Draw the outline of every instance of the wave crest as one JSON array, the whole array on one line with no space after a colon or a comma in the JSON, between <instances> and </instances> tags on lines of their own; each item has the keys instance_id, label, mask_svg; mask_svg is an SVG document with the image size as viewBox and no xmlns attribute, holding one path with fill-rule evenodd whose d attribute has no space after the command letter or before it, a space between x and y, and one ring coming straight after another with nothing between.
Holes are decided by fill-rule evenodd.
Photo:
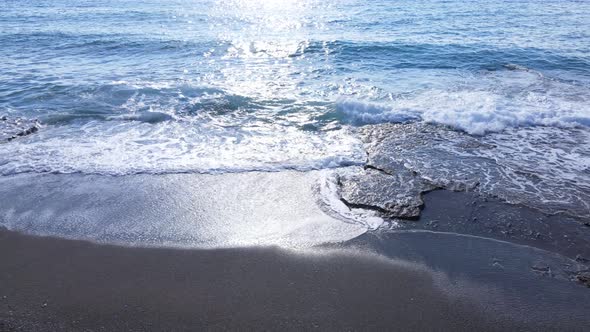
<instances>
[{"instance_id":1,"label":"wave crest","mask_svg":"<svg viewBox=\"0 0 590 332\"><path fill-rule=\"evenodd\" d=\"M482 135L491 132L498 132L507 128L537 126L571 127L586 126L590 125L590 108L587 103L568 100L564 98L549 98L545 95L533 92L529 92L519 98L511 98L489 91L464 91L452 92L437 90L433 90L407 98L400 99L387 103L377 103L352 100L342 100L337 103L336 109L339 116L345 123L357 125L383 123L401 123L420 120L430 123L442 124L471 134Z\"/></svg>"}]
</instances>

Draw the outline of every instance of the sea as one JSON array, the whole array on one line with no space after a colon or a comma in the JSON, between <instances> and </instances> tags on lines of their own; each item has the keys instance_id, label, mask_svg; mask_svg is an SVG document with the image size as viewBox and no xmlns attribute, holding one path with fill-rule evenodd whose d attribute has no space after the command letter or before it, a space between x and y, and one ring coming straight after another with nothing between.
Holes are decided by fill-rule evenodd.
<instances>
[{"instance_id":1,"label":"sea","mask_svg":"<svg viewBox=\"0 0 590 332\"><path fill-rule=\"evenodd\" d=\"M11 176L24 173L72 173L117 176L138 174L270 172L289 170L303 171L347 168L367 164L367 141L358 132L364 127L398 123L404 134L391 134L389 154L406 167L443 186L466 178L476 178L481 190L510 201L523 201L584 217L590 216L590 1L571 0L486 0L142 0L0 0L0 131L8 138L0 142L0 176ZM20 125L25 131L32 123L35 129L17 134Z\"/></svg>"}]
</instances>

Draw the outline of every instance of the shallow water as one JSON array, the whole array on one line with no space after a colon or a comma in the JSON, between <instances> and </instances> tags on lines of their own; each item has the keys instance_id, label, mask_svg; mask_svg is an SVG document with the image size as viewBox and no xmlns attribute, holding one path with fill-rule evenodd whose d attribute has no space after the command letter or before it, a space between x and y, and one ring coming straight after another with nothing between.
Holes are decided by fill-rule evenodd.
<instances>
[{"instance_id":1,"label":"shallow water","mask_svg":"<svg viewBox=\"0 0 590 332\"><path fill-rule=\"evenodd\" d=\"M581 1L372 1L258 0L226 1L105 1L101 2L59 1L4 1L0 17L0 114L10 119L40 119L40 131L0 145L0 175L34 172L112 174L199 172L206 173L292 169L303 170L362 165L367 161L364 147L356 132L359 125L389 122L426 122L445 125L461 133L460 140L469 142L472 134L497 148L469 151L478 162L468 164L455 138L449 138L444 128L435 144L437 150L400 150L395 158L435 179L449 180L472 173L483 183L491 166L480 171L481 160L498 164L515 187L526 186L521 192L536 193L530 200L565 201L565 205L580 204L573 199L545 197L553 192L586 191L590 178L590 145L587 141L590 121L590 3ZM504 186L495 178L489 188ZM549 187L537 187L537 182L550 183Z\"/></svg>"},{"instance_id":2,"label":"shallow water","mask_svg":"<svg viewBox=\"0 0 590 332\"><path fill-rule=\"evenodd\" d=\"M301 249L327 243L347 241L366 232L365 218L352 216L344 222L325 213L316 203L314 186L323 171L303 172L286 171L282 172L256 172L233 174L186 174L111 176L72 174L24 174L0 177L0 226L28 234L78 239L100 243L146 247L218 248L258 246L277 246ZM377 227L381 218L371 218Z\"/></svg>"}]
</instances>

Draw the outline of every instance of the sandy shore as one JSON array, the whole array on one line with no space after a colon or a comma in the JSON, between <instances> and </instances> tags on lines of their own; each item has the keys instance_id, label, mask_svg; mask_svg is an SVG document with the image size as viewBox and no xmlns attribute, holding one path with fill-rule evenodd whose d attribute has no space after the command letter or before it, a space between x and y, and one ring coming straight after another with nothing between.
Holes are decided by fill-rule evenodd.
<instances>
[{"instance_id":1,"label":"sandy shore","mask_svg":"<svg viewBox=\"0 0 590 332\"><path fill-rule=\"evenodd\" d=\"M498 327L467 306L455 302L433 284L433 275L424 269L367 255L333 252L302 254L271 248L212 250L182 250L130 248L96 245L84 242L26 236L3 230L0 234L0 293L2 298L0 316L0 330L33 330L37 331L74 330L120 331L133 330L264 329L283 329L292 330L311 329L356 330L393 328L418 330L439 329L493 329ZM504 327L512 326L508 321Z\"/></svg>"},{"instance_id":2,"label":"sandy shore","mask_svg":"<svg viewBox=\"0 0 590 332\"><path fill-rule=\"evenodd\" d=\"M420 221L407 221L392 228L370 230L332 218L319 209L311 191L318 175L287 172L274 174L137 176L129 177L108 177L73 175L27 175L2 178L0 220L14 231L0 227L0 331L169 331L220 330L341 330L485 331L542 330L585 331L590 324L586 303L590 303L590 291L575 280L576 274L588 268L585 259L590 253L588 227L562 216L546 216L535 210L469 194L441 190L427 193ZM167 243L189 246L216 246L230 249L165 249ZM19 232L89 239L100 243L27 235ZM140 245L136 247L107 245L109 241ZM285 249L282 244L301 244Z\"/></svg>"},{"instance_id":3,"label":"sandy shore","mask_svg":"<svg viewBox=\"0 0 590 332\"><path fill-rule=\"evenodd\" d=\"M456 282L424 266L362 251L347 249L320 249L295 252L274 248L202 250L150 249L99 245L78 241L26 236L4 230L0 234L0 297L0 331L104 331L215 330L235 329L246 330L437 330L533 330L540 327L570 330L583 329L587 321L568 321L563 317L576 317L576 313L559 311L545 323L523 316L521 320L494 313L493 303L486 307L486 298L475 299L470 295L464 296L466 287L456 286L463 290L454 294L452 285ZM533 306L532 317L547 309L540 303ZM388 239L386 243L398 243L397 251L405 244ZM532 290L545 284L537 284L531 279ZM585 288L575 288L574 292L586 292ZM580 287L566 281L567 286ZM370 236L362 240L371 242Z\"/></svg>"}]
</instances>

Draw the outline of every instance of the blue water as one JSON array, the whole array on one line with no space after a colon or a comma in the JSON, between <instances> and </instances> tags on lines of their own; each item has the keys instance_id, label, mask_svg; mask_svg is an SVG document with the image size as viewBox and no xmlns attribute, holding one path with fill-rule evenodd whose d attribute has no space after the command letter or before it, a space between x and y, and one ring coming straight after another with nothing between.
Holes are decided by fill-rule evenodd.
<instances>
[{"instance_id":1,"label":"blue water","mask_svg":"<svg viewBox=\"0 0 590 332\"><path fill-rule=\"evenodd\" d=\"M36 133L0 145L0 173L5 175L26 172L71 172L115 174L183 172L221 172L286 169L306 170L364 164L366 156L355 129L369 123L426 121L475 136L502 134L504 144L511 146L510 129L525 127L564 129L557 136L569 137L569 129L577 128L578 145L584 144L590 122L590 1L460 1L456 0L400 1L360 1L268 0L216 1L162 0L132 1L0 0L0 114L12 119L39 119L42 128ZM568 151L568 158L580 161L574 167L576 172L588 172L588 151ZM558 139L551 146L561 149Z\"/></svg>"}]
</instances>

